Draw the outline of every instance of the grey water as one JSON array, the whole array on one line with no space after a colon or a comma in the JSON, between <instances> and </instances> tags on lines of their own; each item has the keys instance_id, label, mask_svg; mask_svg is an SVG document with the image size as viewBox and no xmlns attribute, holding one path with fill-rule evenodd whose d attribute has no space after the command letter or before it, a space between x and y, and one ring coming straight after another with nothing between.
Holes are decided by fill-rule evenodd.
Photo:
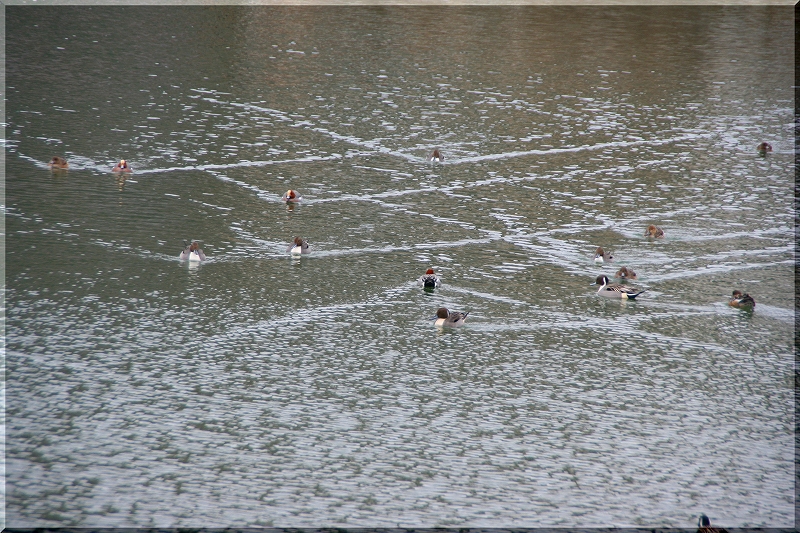
<instances>
[{"instance_id":1,"label":"grey water","mask_svg":"<svg viewBox=\"0 0 800 533\"><path fill-rule=\"evenodd\" d=\"M791 527L795 524L794 441L794 30L793 7L478 7L6 6L5 269L5 525L9 527L377 527L694 526L701 512L722 527ZM599 297L594 278L632 267L645 293L632 302ZM439 306L470 313L463 329L438 330L431 320ZM178 259L182 248L197 239L208 258L199 264ZM426 293L415 281L429 267L441 275L442 287ZM734 288L756 298L752 313L727 305ZM308 239L312 253L295 259L285 249L296 235ZM56 154L69 160L68 171L51 171L46 163ZM612 265L592 261L598 245L615 255ZM279 200L290 187L304 196L294 207ZM650 223L665 229L663 240L643 237ZM441 164L426 161L435 147L446 157ZM134 172L110 172L124 158ZM760 142L770 142L773 152L758 154Z\"/></svg>"}]
</instances>

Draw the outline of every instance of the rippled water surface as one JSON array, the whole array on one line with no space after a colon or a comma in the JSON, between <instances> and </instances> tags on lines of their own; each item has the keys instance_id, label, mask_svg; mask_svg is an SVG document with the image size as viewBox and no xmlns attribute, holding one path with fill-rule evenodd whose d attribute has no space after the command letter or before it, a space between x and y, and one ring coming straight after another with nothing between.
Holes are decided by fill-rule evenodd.
<instances>
[{"instance_id":1,"label":"rippled water surface","mask_svg":"<svg viewBox=\"0 0 800 533\"><path fill-rule=\"evenodd\" d=\"M623 526L692 527L701 511L722 526L794 526L793 295L793 8L529 8L97 7L7 7L6 206L6 522L8 526ZM635 269L645 293L629 302L600 298L592 282L624 265ZM438 306L470 312L465 328L440 332L431 320ZM197 266L178 260L184 241L197 239L209 258ZM726 305L733 288L747 291L758 303L752 314ZM441 275L443 287L427 294L414 281L430 266ZM313 253L294 260L285 247L297 235L307 238ZM304 201L290 209L279 200L288 187L301 191ZM56 154L69 159L69 171L51 172L46 163ZM596 246L612 251L615 264L594 264ZM124 157L135 171L123 177L109 171ZM665 228L664 240L643 237L649 223ZM442 164L425 161L437 146L446 158ZM762 140L774 147L765 157L755 151Z\"/></svg>"}]
</instances>

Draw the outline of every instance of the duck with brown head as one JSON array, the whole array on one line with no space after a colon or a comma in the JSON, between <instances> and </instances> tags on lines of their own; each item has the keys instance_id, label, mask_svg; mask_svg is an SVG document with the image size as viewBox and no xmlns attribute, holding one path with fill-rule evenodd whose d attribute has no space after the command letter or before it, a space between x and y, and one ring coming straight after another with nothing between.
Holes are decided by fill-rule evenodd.
<instances>
[{"instance_id":1,"label":"duck with brown head","mask_svg":"<svg viewBox=\"0 0 800 533\"><path fill-rule=\"evenodd\" d=\"M427 160L430 161L439 162L443 162L444 158L438 148L437 148L428 156Z\"/></svg>"},{"instance_id":2,"label":"duck with brown head","mask_svg":"<svg viewBox=\"0 0 800 533\"><path fill-rule=\"evenodd\" d=\"M113 168L112 171L115 172L132 172L132 168L128 165L127 161L123 159L124 160L120 160Z\"/></svg>"},{"instance_id":3,"label":"duck with brown head","mask_svg":"<svg viewBox=\"0 0 800 533\"><path fill-rule=\"evenodd\" d=\"M447 308L442 307L437 310L437 313L435 319L435 325L438 327L458 327L463 326L466 319L469 313L449 311Z\"/></svg>"},{"instance_id":4,"label":"duck with brown head","mask_svg":"<svg viewBox=\"0 0 800 533\"><path fill-rule=\"evenodd\" d=\"M287 247L287 251L294 256L295 255L307 254L310 253L309 245L306 240L298 236L294 238L293 243Z\"/></svg>"},{"instance_id":5,"label":"duck with brown head","mask_svg":"<svg viewBox=\"0 0 800 533\"><path fill-rule=\"evenodd\" d=\"M206 256L200 247L198 241L192 241L191 245L186 246L179 256L181 260L198 261L202 261L206 259Z\"/></svg>"},{"instance_id":6,"label":"duck with brown head","mask_svg":"<svg viewBox=\"0 0 800 533\"><path fill-rule=\"evenodd\" d=\"M627 280L637 280L637 275L633 269L624 266L619 269L615 275L615 277L620 279Z\"/></svg>"},{"instance_id":7,"label":"duck with brown head","mask_svg":"<svg viewBox=\"0 0 800 533\"><path fill-rule=\"evenodd\" d=\"M752 311L756 304L754 298L748 294L743 292L739 290L733 290L731 298L729 301L729 305L736 308L741 309L748 311Z\"/></svg>"},{"instance_id":8,"label":"duck with brown head","mask_svg":"<svg viewBox=\"0 0 800 533\"><path fill-rule=\"evenodd\" d=\"M64 157L54 156L48 164L51 170L66 170L69 166L67 161Z\"/></svg>"},{"instance_id":9,"label":"duck with brown head","mask_svg":"<svg viewBox=\"0 0 800 533\"><path fill-rule=\"evenodd\" d=\"M302 200L302 196L295 190L290 189L285 192L281 198L282 201L286 203L297 203Z\"/></svg>"},{"instance_id":10,"label":"duck with brown head","mask_svg":"<svg viewBox=\"0 0 800 533\"><path fill-rule=\"evenodd\" d=\"M645 237L656 238L664 238L664 231L660 227L653 225L649 225L646 230L644 234Z\"/></svg>"},{"instance_id":11,"label":"duck with brown head","mask_svg":"<svg viewBox=\"0 0 800 533\"><path fill-rule=\"evenodd\" d=\"M605 251L602 247L598 247L595 254L594 258L594 262L600 264L605 262L609 263L613 262L614 258L610 253Z\"/></svg>"}]
</instances>

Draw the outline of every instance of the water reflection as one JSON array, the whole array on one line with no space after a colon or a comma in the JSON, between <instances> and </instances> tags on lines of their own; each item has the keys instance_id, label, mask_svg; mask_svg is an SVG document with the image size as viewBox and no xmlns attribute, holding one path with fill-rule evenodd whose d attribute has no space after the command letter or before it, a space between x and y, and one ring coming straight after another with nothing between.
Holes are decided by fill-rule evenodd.
<instances>
[{"instance_id":1,"label":"water reflection","mask_svg":"<svg viewBox=\"0 0 800 533\"><path fill-rule=\"evenodd\" d=\"M793 254L791 53L771 42L788 42L791 18L780 7L582 9L563 7L234 7L196 8L64 6L45 11L19 6L9 11L7 132L8 428L8 524L14 527L408 526L609 526L692 527L701 511L723 526L785 526L792 523L793 435ZM635 269L645 293L635 302L607 301L590 284L600 273L612 277L621 264ZM457 330L437 330L430 317L441 307L470 311L469 323ZM758 308L749 315L726 306L733 286L757 296ZM209 260L180 262L182 235L201 240ZM293 258L285 248L296 234L309 239L314 253ZM431 265L444 281L432 294L415 281ZM69 158L69 175L47 170L54 150ZM136 171L132 176L112 176L110 169L123 156ZM302 206L280 202L289 187L304 192ZM614 252L614 265L593 262L598 245ZM664 240L642 237L649 223L665 228ZM775 148L765 159L755 149L766 138ZM436 165L426 160L435 147L447 158ZM128 31L108 33L122 19Z\"/></svg>"}]
</instances>

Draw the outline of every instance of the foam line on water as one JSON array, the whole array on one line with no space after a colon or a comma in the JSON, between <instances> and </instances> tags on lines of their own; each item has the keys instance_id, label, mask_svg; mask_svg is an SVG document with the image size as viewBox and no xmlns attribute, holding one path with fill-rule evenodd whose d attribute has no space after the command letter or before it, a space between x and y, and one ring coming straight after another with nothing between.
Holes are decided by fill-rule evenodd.
<instances>
[{"instance_id":1,"label":"foam line on water","mask_svg":"<svg viewBox=\"0 0 800 533\"><path fill-rule=\"evenodd\" d=\"M203 100L213 103L223 105L228 105L244 109L262 112L277 118L284 122L288 122L297 127L304 126L313 131L327 136L332 139L340 141L376 152L383 154L391 155L411 161L420 161L424 159L380 146L380 138L369 140L365 140L358 137L347 135L343 135L326 128L319 126L315 126L313 122L305 118L301 120L296 120L286 113L279 110L247 103L234 102L230 102L204 96Z\"/></svg>"},{"instance_id":2,"label":"foam line on water","mask_svg":"<svg viewBox=\"0 0 800 533\"><path fill-rule=\"evenodd\" d=\"M311 156L300 158L281 160L247 161L240 161L233 163L193 165L178 167L157 168L138 170L134 170L134 174L145 174L184 171L209 171L275 165L297 163L327 161L340 159L343 157L339 154L333 154L329 156Z\"/></svg>"},{"instance_id":3,"label":"foam line on water","mask_svg":"<svg viewBox=\"0 0 800 533\"><path fill-rule=\"evenodd\" d=\"M609 148L621 148L640 145L648 145L655 146L690 140L714 137L714 133L693 132L671 138L643 140L615 141L591 145L562 148L555 148L544 150L538 149L467 157L456 159L448 158L446 164L456 164L471 163L489 160L496 160L537 155L545 155L599 150ZM327 136L333 139L364 148L383 154L395 156L413 162L425 162L427 159L384 147L380 145L381 138L366 140L353 136L340 134L330 129L319 126L313 126L312 122L304 117L300 120L296 120L287 113L279 110L249 103L231 102L204 96L202 100L221 105L227 105L262 112L278 118L283 121L308 126L310 130ZM202 91L191 89L197 92Z\"/></svg>"},{"instance_id":4,"label":"foam line on water","mask_svg":"<svg viewBox=\"0 0 800 533\"><path fill-rule=\"evenodd\" d=\"M794 265L794 260L788 259L786 260L761 263L750 263L738 265L709 265L691 270L683 270L679 272L652 275L648 276L648 280L653 282L709 275L743 270L756 269L761 269L783 265Z\"/></svg>"}]
</instances>

